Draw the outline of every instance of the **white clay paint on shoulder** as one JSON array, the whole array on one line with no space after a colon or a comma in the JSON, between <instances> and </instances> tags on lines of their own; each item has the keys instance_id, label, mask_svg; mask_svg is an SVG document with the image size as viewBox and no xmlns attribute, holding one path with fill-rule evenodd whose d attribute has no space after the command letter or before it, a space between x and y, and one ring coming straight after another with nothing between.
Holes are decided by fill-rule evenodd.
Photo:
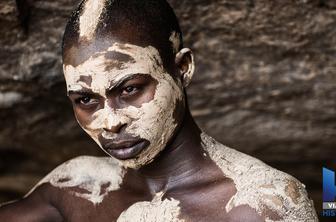
<instances>
[{"instance_id":1,"label":"white clay paint on shoulder","mask_svg":"<svg viewBox=\"0 0 336 222\"><path fill-rule=\"evenodd\" d=\"M106 195L110 192L119 189L123 179L125 171L114 158L106 157L101 157L81 156L64 163L55 169L35 186L30 193L37 187L45 183L50 183L52 186L60 188L80 188L86 191L82 193L73 191L73 195L87 200L95 204L101 203Z\"/></svg>"},{"instance_id":2,"label":"white clay paint on shoulder","mask_svg":"<svg viewBox=\"0 0 336 222\"><path fill-rule=\"evenodd\" d=\"M136 203L131 206L120 215L117 222L131 222L129 221L136 222L183 222L184 220L178 218L180 213L179 201L172 198L170 199L166 199L162 200L163 192L161 192L156 194L151 202L147 201L139 202Z\"/></svg>"},{"instance_id":3,"label":"white clay paint on shoulder","mask_svg":"<svg viewBox=\"0 0 336 222\"><path fill-rule=\"evenodd\" d=\"M167 73L163 66L161 57L157 49L151 46L145 47L141 47L136 45L115 43L105 52L99 53L91 56L88 60L76 67L69 65L64 65L64 71L67 84L69 91L74 88L89 87L79 81L80 76L92 76L91 89L105 98L105 93L112 83L117 81L130 75L139 73L151 75L157 82L154 98L140 107L129 106L122 109L111 109L106 103L103 109L98 110L93 116L94 120L86 126L82 126L85 131L101 146L98 140L98 135L102 133L102 129L114 125L122 124L127 124L126 132L132 135L141 137L150 141L150 146L140 154L137 158L123 161L122 162L126 167L137 168L149 162L163 149L170 138L177 125L174 119L174 111L178 103L184 101L182 85L180 82L175 82L171 75ZM105 53L112 51L129 55L133 61L123 63L121 70L119 67L106 70L106 64L111 60L105 59ZM110 136L105 133L103 135L110 138L114 138L115 134Z\"/></svg>"},{"instance_id":4,"label":"white clay paint on shoulder","mask_svg":"<svg viewBox=\"0 0 336 222\"><path fill-rule=\"evenodd\" d=\"M210 157L228 178L230 178L234 181L237 192L230 200L226 206L226 211L228 212L235 207L242 205L247 205L256 210L262 216L265 205L270 210L277 212L279 216L283 218L281 221L291 222L294 221L309 221L313 222L318 221L316 213L314 209L312 201L308 197L303 184L291 176L275 169L252 157L235 150L227 147L219 143L209 136L203 133L201 135L203 147ZM274 221L269 218L266 218L266 221Z\"/></svg>"},{"instance_id":5,"label":"white clay paint on shoulder","mask_svg":"<svg viewBox=\"0 0 336 222\"><path fill-rule=\"evenodd\" d=\"M84 7L83 11L80 17L79 18L79 35L80 37L84 37L89 40L93 37L94 33L99 22L100 16L104 9L106 0L86 0L83 7Z\"/></svg>"}]
</instances>

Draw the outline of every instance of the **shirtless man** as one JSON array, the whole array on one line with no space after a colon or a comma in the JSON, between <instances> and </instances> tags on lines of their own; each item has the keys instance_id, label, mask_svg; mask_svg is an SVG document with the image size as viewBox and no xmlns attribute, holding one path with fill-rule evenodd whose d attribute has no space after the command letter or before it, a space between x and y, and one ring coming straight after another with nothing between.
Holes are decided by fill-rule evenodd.
<instances>
[{"instance_id":1,"label":"shirtless man","mask_svg":"<svg viewBox=\"0 0 336 222\"><path fill-rule=\"evenodd\" d=\"M69 97L73 104L74 112L80 125L108 155L108 157L96 157L84 156L73 159L58 167L48 175L23 199L0 208L0 221L13 222L59 222L63 221L76 222L138 222L205 221L242 221L246 222L277 221L297 222L302 221L318 221L311 201L308 197L303 185L293 177L272 168L256 159L224 146L208 136L197 127L188 109L185 89L188 85L194 72L193 54L189 48L183 48L181 31L173 11L164 0L88 0L81 3L78 10L72 16L65 30L63 46L64 73Z\"/></svg>"}]
</instances>

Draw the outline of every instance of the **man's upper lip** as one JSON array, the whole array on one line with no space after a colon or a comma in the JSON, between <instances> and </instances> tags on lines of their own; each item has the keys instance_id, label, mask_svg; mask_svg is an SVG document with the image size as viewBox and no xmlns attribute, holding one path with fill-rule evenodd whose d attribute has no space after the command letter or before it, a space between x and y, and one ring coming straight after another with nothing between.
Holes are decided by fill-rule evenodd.
<instances>
[{"instance_id":1,"label":"man's upper lip","mask_svg":"<svg viewBox=\"0 0 336 222\"><path fill-rule=\"evenodd\" d=\"M125 140L115 141L107 142L105 146L110 149L121 149L131 147L135 145L136 144L140 143L142 140L138 139L140 140Z\"/></svg>"}]
</instances>

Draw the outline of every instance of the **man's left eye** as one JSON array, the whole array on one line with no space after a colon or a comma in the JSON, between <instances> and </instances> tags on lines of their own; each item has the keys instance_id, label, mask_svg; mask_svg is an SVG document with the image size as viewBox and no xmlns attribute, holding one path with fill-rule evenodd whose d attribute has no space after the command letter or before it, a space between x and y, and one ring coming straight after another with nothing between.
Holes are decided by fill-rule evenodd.
<instances>
[{"instance_id":1,"label":"man's left eye","mask_svg":"<svg viewBox=\"0 0 336 222\"><path fill-rule=\"evenodd\" d=\"M139 88L134 86L126 86L128 87L124 87L121 92L121 96L125 96L134 94L135 93L139 90Z\"/></svg>"}]
</instances>

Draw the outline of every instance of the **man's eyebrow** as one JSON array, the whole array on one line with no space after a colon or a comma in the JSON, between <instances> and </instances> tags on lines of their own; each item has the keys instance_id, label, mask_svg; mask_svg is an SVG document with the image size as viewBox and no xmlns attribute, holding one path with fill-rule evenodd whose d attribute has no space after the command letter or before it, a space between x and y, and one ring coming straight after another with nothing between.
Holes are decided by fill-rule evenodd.
<instances>
[{"instance_id":1,"label":"man's eyebrow","mask_svg":"<svg viewBox=\"0 0 336 222\"><path fill-rule=\"evenodd\" d=\"M139 78L144 77L149 77L150 75L151 74L143 73L139 73L135 74L130 74L125 76L116 82L111 84L111 86L106 90L108 91L112 91L112 90L117 88L124 84L126 82L130 80Z\"/></svg>"},{"instance_id":2,"label":"man's eyebrow","mask_svg":"<svg viewBox=\"0 0 336 222\"><path fill-rule=\"evenodd\" d=\"M92 90L85 88L83 88L79 90L69 90L67 93L68 96L76 94L77 95L89 95L96 94L92 92Z\"/></svg>"}]
</instances>

